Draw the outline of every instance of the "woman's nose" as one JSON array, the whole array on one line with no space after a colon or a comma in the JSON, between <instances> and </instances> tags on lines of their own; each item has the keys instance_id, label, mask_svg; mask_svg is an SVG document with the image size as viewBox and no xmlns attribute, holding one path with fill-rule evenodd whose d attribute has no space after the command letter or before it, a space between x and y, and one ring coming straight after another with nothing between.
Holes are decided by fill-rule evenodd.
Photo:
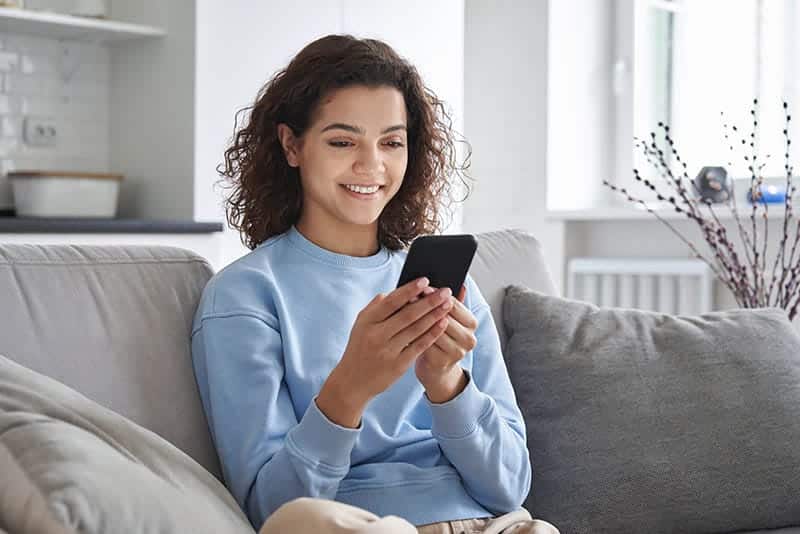
<instances>
[{"instance_id":1,"label":"woman's nose","mask_svg":"<svg viewBox=\"0 0 800 534\"><path fill-rule=\"evenodd\" d=\"M358 152L357 160L354 165L354 171L365 174L371 174L382 173L384 169L384 163L380 151L376 148L364 148Z\"/></svg>"}]
</instances>

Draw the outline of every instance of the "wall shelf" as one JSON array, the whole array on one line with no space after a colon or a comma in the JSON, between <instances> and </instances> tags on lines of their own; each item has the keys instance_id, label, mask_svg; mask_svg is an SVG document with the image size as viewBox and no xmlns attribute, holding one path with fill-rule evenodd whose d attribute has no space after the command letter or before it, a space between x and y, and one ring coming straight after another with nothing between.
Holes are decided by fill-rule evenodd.
<instances>
[{"instance_id":1,"label":"wall shelf","mask_svg":"<svg viewBox=\"0 0 800 534\"><path fill-rule=\"evenodd\" d=\"M95 42L113 42L137 39L163 37L167 33L162 29L154 27L107 20L80 17L49 12L35 11L16 8L0 7L0 32L11 32L39 36L56 39L62 39Z\"/></svg>"}]
</instances>

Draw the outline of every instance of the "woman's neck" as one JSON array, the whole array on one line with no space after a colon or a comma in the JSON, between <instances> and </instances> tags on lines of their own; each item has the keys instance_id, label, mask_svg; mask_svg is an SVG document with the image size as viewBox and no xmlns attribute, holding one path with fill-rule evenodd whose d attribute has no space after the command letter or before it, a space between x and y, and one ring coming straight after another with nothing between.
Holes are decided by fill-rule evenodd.
<instances>
[{"instance_id":1,"label":"woman's neck","mask_svg":"<svg viewBox=\"0 0 800 534\"><path fill-rule=\"evenodd\" d=\"M297 229L306 239L323 248L332 252L357 257L367 257L375 255L380 249L377 234L378 222L368 225L358 225L343 223L339 221L332 221L321 224L316 224L307 217L302 217L295 225Z\"/></svg>"}]
</instances>

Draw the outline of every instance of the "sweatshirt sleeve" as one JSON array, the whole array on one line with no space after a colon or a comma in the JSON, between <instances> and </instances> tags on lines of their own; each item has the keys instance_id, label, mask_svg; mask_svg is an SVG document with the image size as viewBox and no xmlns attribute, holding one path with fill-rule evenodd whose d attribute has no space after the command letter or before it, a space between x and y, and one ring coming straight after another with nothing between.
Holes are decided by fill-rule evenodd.
<instances>
[{"instance_id":1,"label":"sweatshirt sleeve","mask_svg":"<svg viewBox=\"0 0 800 534\"><path fill-rule=\"evenodd\" d=\"M472 312L479 323L475 334L477 343L473 351L472 373L468 373L468 384L460 394L446 403L434 404L429 402L432 414L432 432L438 441L444 454L458 471L470 495L491 512L499 515L520 508L530 489L532 476L524 420L518 406L501 351L499 339L489 306L478 292L476 285L471 284L478 302Z\"/></svg>"},{"instance_id":2,"label":"sweatshirt sleeve","mask_svg":"<svg viewBox=\"0 0 800 534\"><path fill-rule=\"evenodd\" d=\"M276 318L242 314L204 316L192 334L192 357L200 393L212 436L219 455L226 483L256 529L281 505L297 497L334 498L340 482L349 471L350 455L360 431L339 426L329 420L318 408L314 398L299 421L285 382L281 337Z\"/></svg>"}]
</instances>

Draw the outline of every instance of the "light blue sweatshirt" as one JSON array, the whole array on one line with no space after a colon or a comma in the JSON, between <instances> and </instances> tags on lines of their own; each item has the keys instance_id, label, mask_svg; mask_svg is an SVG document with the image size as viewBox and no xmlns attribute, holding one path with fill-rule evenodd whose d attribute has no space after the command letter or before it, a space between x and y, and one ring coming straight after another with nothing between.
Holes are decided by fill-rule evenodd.
<instances>
[{"instance_id":1,"label":"light blue sweatshirt","mask_svg":"<svg viewBox=\"0 0 800 534\"><path fill-rule=\"evenodd\" d=\"M519 508L531 488L531 469L525 441L525 426L508 376L490 310L474 281L468 277L465 304L478 320L477 345L461 362L469 377L468 387L452 400L438 405L429 402L411 366L397 382L369 402L357 430L333 424L316 406L315 399L324 382L343 355L356 316L377 293L388 293L396 287L406 253L383 248L371 257L355 257L333 253L314 244L294 228L268 240L215 275L204 290L191 333L193 363L202 401L229 489L256 528L281 505L299 496L326 498L360 507L379 515L401 516L415 525L502 514Z\"/></svg>"}]
</instances>

